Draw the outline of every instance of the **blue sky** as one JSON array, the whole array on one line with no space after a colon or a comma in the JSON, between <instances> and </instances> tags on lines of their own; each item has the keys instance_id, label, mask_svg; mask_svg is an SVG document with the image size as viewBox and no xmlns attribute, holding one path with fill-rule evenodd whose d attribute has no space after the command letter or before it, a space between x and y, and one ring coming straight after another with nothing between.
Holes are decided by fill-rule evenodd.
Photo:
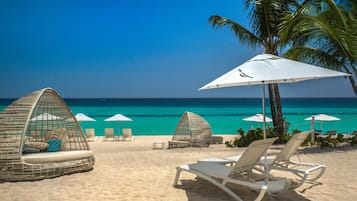
<instances>
[{"instance_id":1,"label":"blue sky","mask_svg":"<svg viewBox=\"0 0 357 201\"><path fill-rule=\"evenodd\" d=\"M32 91L46 87L51 87L59 91L62 96L68 98L88 98L105 97L109 98L174 97L178 98L193 97L260 97L260 87L244 87L199 91L200 87L264 50L261 48L253 49L241 44L229 29L213 29L208 22L209 17L216 14L229 17L248 27L248 14L240 0L173 0L89 1L25 1L9 0L0 2L0 98L20 97ZM281 97L355 97L347 80L343 78L309 81L299 83L281 85Z\"/></svg>"}]
</instances>

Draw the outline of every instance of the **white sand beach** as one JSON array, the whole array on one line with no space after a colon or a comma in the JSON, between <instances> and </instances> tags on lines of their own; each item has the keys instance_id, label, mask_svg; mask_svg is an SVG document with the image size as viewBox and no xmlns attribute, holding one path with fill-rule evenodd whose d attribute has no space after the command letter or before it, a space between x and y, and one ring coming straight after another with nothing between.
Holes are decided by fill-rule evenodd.
<instances>
[{"instance_id":1,"label":"white sand beach","mask_svg":"<svg viewBox=\"0 0 357 201\"><path fill-rule=\"evenodd\" d=\"M137 136L133 142L103 142L99 140L89 143L95 154L96 163L92 171L64 176L58 178L27 182L10 182L0 183L0 201L89 201L93 200L110 201L212 201L220 200L227 201L234 200L217 187L201 179L196 179L194 175L187 173L182 173L178 188L172 186L176 171L175 167L181 164L193 163L202 158L211 157L220 157L233 155L241 153L243 149L231 148L226 148L224 144L212 145L208 148L192 148L162 149L152 150L153 141L165 141L166 145L171 136ZM333 149L307 148L303 149L300 156L303 161L321 163L327 166L326 172L317 184L306 183L302 186L294 190L290 190L279 197L272 197L266 194L263 200L291 200L356 200L357 194L357 147L352 147L348 145ZM233 185L232 188L245 200L251 200L256 196L256 192L244 187ZM224 136L226 141L233 136Z\"/></svg>"}]
</instances>

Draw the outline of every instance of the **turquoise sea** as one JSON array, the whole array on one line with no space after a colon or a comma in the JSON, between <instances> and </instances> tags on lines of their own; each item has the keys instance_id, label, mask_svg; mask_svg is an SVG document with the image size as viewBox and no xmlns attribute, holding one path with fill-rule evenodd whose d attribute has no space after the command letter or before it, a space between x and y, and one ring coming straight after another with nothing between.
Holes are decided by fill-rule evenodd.
<instances>
[{"instance_id":1,"label":"turquoise sea","mask_svg":"<svg viewBox=\"0 0 357 201\"><path fill-rule=\"evenodd\" d=\"M214 134L235 134L237 129L242 128L246 130L252 127L263 126L253 122L246 122L241 119L258 113L262 113L261 104L261 99L165 99L102 99L64 99L74 114L79 113L83 113L95 119L95 122L79 122L83 128L95 128L96 135L103 135L105 127L113 127L117 134L119 125L122 128L132 128L134 135L172 135L182 113L189 110L202 116L210 123ZM312 99L300 98L285 99L282 99L284 117L291 124L289 129L309 130L311 127L311 122L303 119L314 114L322 113L335 116L341 119L340 121L330 122L316 123L316 129L322 128L323 132L334 129L342 133L350 133L354 130L357 130L357 98L329 98L325 99L315 98ZM105 122L104 119L118 113L127 116L133 120L132 122ZM15 99L0 99L0 110L2 110ZM267 115L270 116L270 108L267 99Z\"/></svg>"}]
</instances>

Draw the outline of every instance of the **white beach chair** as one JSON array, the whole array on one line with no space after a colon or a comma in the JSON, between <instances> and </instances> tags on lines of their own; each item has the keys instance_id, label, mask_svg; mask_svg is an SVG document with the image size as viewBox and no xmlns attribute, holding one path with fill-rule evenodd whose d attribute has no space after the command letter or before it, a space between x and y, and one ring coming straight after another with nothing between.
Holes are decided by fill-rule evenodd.
<instances>
[{"instance_id":1,"label":"white beach chair","mask_svg":"<svg viewBox=\"0 0 357 201\"><path fill-rule=\"evenodd\" d=\"M111 139L112 141L116 140L114 133L114 129L112 128L105 128L105 132L104 141L107 141Z\"/></svg>"},{"instance_id":2,"label":"white beach chair","mask_svg":"<svg viewBox=\"0 0 357 201\"><path fill-rule=\"evenodd\" d=\"M87 141L95 141L96 137L95 139L95 132L94 128L86 128L85 131Z\"/></svg>"},{"instance_id":3,"label":"white beach chair","mask_svg":"<svg viewBox=\"0 0 357 201\"><path fill-rule=\"evenodd\" d=\"M326 166L321 164L313 163L306 163L301 161L297 154L298 161L292 161L291 158L294 154L295 155L300 145L303 143L307 136L309 136L310 132L302 132L293 135L284 147L277 155L273 156L269 156L267 160L260 160L261 165L267 164L267 173L274 169L284 171L288 171L294 174L300 178L300 179L296 185L291 185L291 188L296 188L302 185L306 181L314 182L320 178L326 170ZM310 174L314 172L314 175Z\"/></svg>"},{"instance_id":4,"label":"white beach chair","mask_svg":"<svg viewBox=\"0 0 357 201\"><path fill-rule=\"evenodd\" d=\"M258 175L261 177L251 177L253 174L252 170L253 170L256 164L269 147L277 138L271 138L264 140L259 140L252 142L235 164L234 167L229 167L221 164L200 162L193 164L189 164L178 166L174 184L176 187L178 182L181 172L184 171L194 174L212 183L224 191L236 200L240 201L243 200L226 186L227 183L231 183L246 186L260 192L255 200L261 200L267 192L272 195L278 195L288 189L290 184L290 181L286 179L268 178L263 175Z\"/></svg>"},{"instance_id":5,"label":"white beach chair","mask_svg":"<svg viewBox=\"0 0 357 201\"><path fill-rule=\"evenodd\" d=\"M298 156L299 161L292 161L291 157L296 154L299 147L310 133L311 132L302 132L293 135L279 153L274 155L270 155L266 157L262 157L258 162L262 169L261 172L269 173L271 170L276 169L274 170L288 171L296 175L299 179L295 185L291 185L290 188L296 188L302 185L307 180L311 182L315 181L321 177L325 171L326 167L327 166L315 163L307 163L301 162ZM221 159L217 158L211 158L198 160L201 161L217 163L226 164L231 163L238 160L242 156L240 155ZM313 176L309 175L314 172ZM266 171L264 171L264 167L266 167Z\"/></svg>"},{"instance_id":6,"label":"white beach chair","mask_svg":"<svg viewBox=\"0 0 357 201\"><path fill-rule=\"evenodd\" d=\"M134 136L132 136L132 129L130 128L123 128L122 131L122 135L121 140L126 141L130 141L134 140Z\"/></svg>"}]
</instances>

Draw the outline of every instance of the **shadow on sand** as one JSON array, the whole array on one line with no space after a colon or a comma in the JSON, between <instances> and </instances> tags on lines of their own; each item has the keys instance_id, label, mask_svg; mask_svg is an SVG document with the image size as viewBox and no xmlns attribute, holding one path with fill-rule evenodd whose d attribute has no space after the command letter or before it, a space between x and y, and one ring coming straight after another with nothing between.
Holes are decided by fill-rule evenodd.
<instances>
[{"instance_id":1,"label":"shadow on sand","mask_svg":"<svg viewBox=\"0 0 357 201\"><path fill-rule=\"evenodd\" d=\"M344 143L334 147L329 147L321 148L318 146L306 147L303 149L298 151L298 153L311 154L327 153L330 152L338 152L336 153L344 152L355 151L357 148L357 146L352 146L348 143Z\"/></svg>"},{"instance_id":2,"label":"shadow on sand","mask_svg":"<svg viewBox=\"0 0 357 201\"><path fill-rule=\"evenodd\" d=\"M217 187L209 182L205 180L197 178L199 179L194 179L186 180L184 179L179 181L177 188L180 189L185 190L187 197L189 201L218 201L216 200L225 201L234 201L234 199ZM290 190L277 197L273 197L266 193L262 201L276 201L280 200L289 201L307 201L310 199L307 199L300 194L295 191L299 190ZM240 197L244 200L254 200L258 194L258 193L246 187L234 184L228 184L227 186ZM305 188L309 189L313 188L315 184Z\"/></svg>"}]
</instances>

